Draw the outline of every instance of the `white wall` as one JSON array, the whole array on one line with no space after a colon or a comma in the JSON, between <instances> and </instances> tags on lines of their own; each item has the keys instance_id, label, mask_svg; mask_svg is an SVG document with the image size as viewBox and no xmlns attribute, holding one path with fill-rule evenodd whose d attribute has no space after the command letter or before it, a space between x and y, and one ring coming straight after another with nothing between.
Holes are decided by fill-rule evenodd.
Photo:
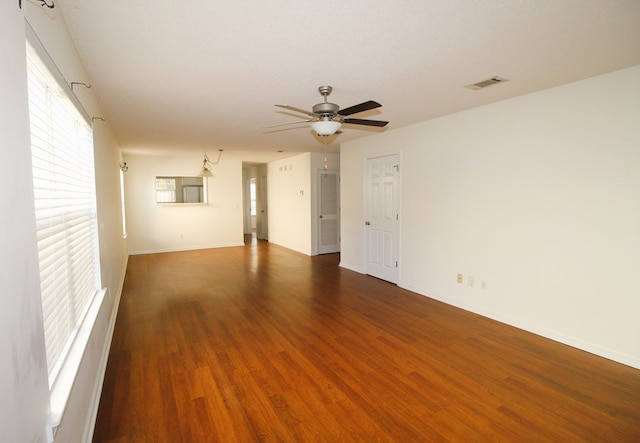
<instances>
[{"instance_id":1,"label":"white wall","mask_svg":"<svg viewBox=\"0 0 640 443\"><path fill-rule=\"evenodd\" d=\"M29 135L25 53L25 36L23 12L17 8L16 2L0 2L0 53L2 57L0 68L0 149L5 167L0 177L2 189L9 192L0 192L0 206L2 213L0 220L0 312L0 390L0 425L3 440L14 442L43 442L48 404L48 388L41 306L35 228Z\"/></svg>"},{"instance_id":2,"label":"white wall","mask_svg":"<svg viewBox=\"0 0 640 443\"><path fill-rule=\"evenodd\" d=\"M202 161L201 157L171 157L136 155L125 155L124 158L129 168L124 177L125 189L125 210L127 217L128 243L130 254L136 254L222 247L243 245L243 204L242 181L242 160L231 152L224 151L220 163L213 167L214 178L206 178L208 199L208 205L156 205L155 200L155 176L194 176L200 172Z\"/></svg>"},{"instance_id":3,"label":"white wall","mask_svg":"<svg viewBox=\"0 0 640 443\"><path fill-rule=\"evenodd\" d=\"M2 176L3 188L12 191L0 194L0 205L3 215L0 219L0 329L2 360L0 364L0 425L3 441L18 442L45 442L45 429L49 405L49 399L42 319L33 202L27 99L25 51L25 16L68 81L88 81L69 36L59 9L48 10L30 2L23 2L23 10L19 9L17 2L1 2L0 7L0 94L0 144L7 167ZM117 145L107 123L94 129L98 211L102 282L109 292L102 305L77 377L56 437L58 441L90 441L106 359L126 265L126 247L121 232L121 215L119 203L118 169L119 157ZM100 111L89 90L78 92L80 100L91 114L98 117Z\"/></svg>"},{"instance_id":4,"label":"white wall","mask_svg":"<svg viewBox=\"0 0 640 443\"><path fill-rule=\"evenodd\" d=\"M318 250L317 239L317 193L316 172L324 166L323 153L304 153L268 164L269 233L269 242L309 255L316 255ZM332 169L339 169L339 154L327 153L328 167Z\"/></svg>"},{"instance_id":5,"label":"white wall","mask_svg":"<svg viewBox=\"0 0 640 443\"><path fill-rule=\"evenodd\" d=\"M310 176L311 165L310 161L311 153L305 153L281 160L270 162L268 166L268 206L269 242L309 255L311 254L311 199Z\"/></svg>"},{"instance_id":6,"label":"white wall","mask_svg":"<svg viewBox=\"0 0 640 443\"><path fill-rule=\"evenodd\" d=\"M501 102L344 144L341 157L342 241L342 266L363 272L364 266L363 206L363 169L365 158L377 153L400 152L402 156L400 286L636 367L640 367L640 280L636 277L640 264L640 66ZM456 283L456 273L464 273L465 284ZM468 276L474 277L476 287L467 286Z\"/></svg>"}]
</instances>

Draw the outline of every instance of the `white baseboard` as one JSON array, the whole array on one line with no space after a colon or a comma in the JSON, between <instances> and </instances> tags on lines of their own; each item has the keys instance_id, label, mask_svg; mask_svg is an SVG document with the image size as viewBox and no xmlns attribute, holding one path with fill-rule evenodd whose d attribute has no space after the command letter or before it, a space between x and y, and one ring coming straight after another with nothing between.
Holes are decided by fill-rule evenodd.
<instances>
[{"instance_id":1,"label":"white baseboard","mask_svg":"<svg viewBox=\"0 0 640 443\"><path fill-rule=\"evenodd\" d=\"M348 263L340 262L339 265L341 267L361 274L365 274L365 270L359 267Z\"/></svg>"},{"instance_id":2,"label":"white baseboard","mask_svg":"<svg viewBox=\"0 0 640 443\"><path fill-rule=\"evenodd\" d=\"M210 249L229 247L244 246L244 243L231 243L227 244L219 244L198 246L188 247L164 248L151 249L145 250L134 250L128 251L128 255L141 255L159 253L179 252L195 250Z\"/></svg>"},{"instance_id":3,"label":"white baseboard","mask_svg":"<svg viewBox=\"0 0 640 443\"><path fill-rule=\"evenodd\" d=\"M640 370L640 358L626 354L571 336L562 333L526 323L497 314L488 310L480 310L445 298L429 295L420 290L409 285L403 285L399 284L400 287L416 293L464 310L489 318L555 341L590 353Z\"/></svg>"}]
</instances>

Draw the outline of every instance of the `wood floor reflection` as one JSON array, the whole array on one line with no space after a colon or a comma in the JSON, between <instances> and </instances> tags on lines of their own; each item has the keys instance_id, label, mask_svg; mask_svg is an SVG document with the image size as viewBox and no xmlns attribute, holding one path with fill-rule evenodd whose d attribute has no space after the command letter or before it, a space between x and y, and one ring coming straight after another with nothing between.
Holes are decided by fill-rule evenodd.
<instances>
[{"instance_id":1,"label":"wood floor reflection","mask_svg":"<svg viewBox=\"0 0 640 443\"><path fill-rule=\"evenodd\" d=\"M415 294L379 280L340 268L338 254L309 257L258 240L241 247L134 256L130 258L110 354L93 442L242 442L265 441L291 442L458 441L588 441L619 442L640 440L640 371L534 335Z\"/></svg>"}]
</instances>

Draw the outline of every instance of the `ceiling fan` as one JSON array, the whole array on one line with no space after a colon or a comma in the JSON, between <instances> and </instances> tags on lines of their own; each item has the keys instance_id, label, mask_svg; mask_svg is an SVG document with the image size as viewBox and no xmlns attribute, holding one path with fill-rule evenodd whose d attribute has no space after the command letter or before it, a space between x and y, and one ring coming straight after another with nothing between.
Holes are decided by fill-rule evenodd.
<instances>
[{"instance_id":1,"label":"ceiling fan","mask_svg":"<svg viewBox=\"0 0 640 443\"><path fill-rule=\"evenodd\" d=\"M390 122L377 120L350 118L348 116L380 107L383 105L371 100L346 108L342 109L336 104L327 101L327 97L332 91L332 86L321 86L317 89L324 98L324 101L313 106L311 111L309 111L285 104L274 106L305 114L312 118L299 122L295 122L265 126L266 128L273 127L310 122L313 129L319 136L330 136L337 132L343 123L368 126L383 127Z\"/></svg>"}]
</instances>

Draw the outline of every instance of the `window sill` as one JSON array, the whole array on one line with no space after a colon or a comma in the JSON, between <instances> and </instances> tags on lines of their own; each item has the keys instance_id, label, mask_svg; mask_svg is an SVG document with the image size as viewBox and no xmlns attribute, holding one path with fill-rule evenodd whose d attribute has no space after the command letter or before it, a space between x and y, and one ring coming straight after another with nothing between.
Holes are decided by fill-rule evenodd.
<instances>
[{"instance_id":1,"label":"window sill","mask_svg":"<svg viewBox=\"0 0 640 443\"><path fill-rule=\"evenodd\" d=\"M103 288L96 293L88 309L67 356L59 372L53 385L50 390L50 413L48 418L47 431L48 443L53 443L56 431L62 420L78 371L86 350L88 342L99 312L107 293L107 289Z\"/></svg>"},{"instance_id":2,"label":"window sill","mask_svg":"<svg viewBox=\"0 0 640 443\"><path fill-rule=\"evenodd\" d=\"M206 206L209 204L206 202L201 202L195 203L156 203L156 206L159 207L169 206L173 207L190 206Z\"/></svg>"}]
</instances>

